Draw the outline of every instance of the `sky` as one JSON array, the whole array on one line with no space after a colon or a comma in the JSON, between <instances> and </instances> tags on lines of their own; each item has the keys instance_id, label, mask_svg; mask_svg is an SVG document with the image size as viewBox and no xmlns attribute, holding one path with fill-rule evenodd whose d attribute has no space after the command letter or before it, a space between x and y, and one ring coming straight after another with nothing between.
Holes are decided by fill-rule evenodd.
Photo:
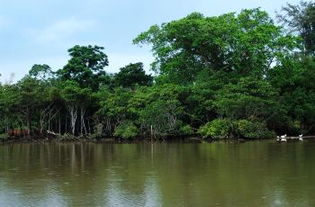
<instances>
[{"instance_id":1,"label":"sky","mask_svg":"<svg viewBox=\"0 0 315 207\"><path fill-rule=\"evenodd\" d=\"M17 81L25 75L34 64L49 64L53 70L62 68L69 58L67 50L75 45L97 45L105 47L104 51L108 56L110 65L104 69L110 73L117 72L122 67L130 63L143 62L147 71L149 71L150 64L153 60L149 46L140 47L132 44L132 40L140 33L147 30L151 25L159 24L184 17L193 12L200 12L207 16L219 15L229 12L238 12L245 8L255 8L259 7L269 12L271 16L275 17L275 11L279 11L287 2L296 4L301 0L154 0L36 0L0 0L0 82L6 82Z\"/></svg>"}]
</instances>

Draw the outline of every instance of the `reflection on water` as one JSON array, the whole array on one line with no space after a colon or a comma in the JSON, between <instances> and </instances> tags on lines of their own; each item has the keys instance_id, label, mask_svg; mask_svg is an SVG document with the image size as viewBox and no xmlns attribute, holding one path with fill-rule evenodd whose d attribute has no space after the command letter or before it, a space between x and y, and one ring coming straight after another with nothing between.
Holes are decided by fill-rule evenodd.
<instances>
[{"instance_id":1,"label":"reflection on water","mask_svg":"<svg viewBox=\"0 0 315 207\"><path fill-rule=\"evenodd\" d=\"M277 144L272 142L249 142L240 144L217 143L205 144L170 143L158 144L94 144L90 143L80 144L17 144L0 146L0 206L130 206L253 206L315 206L315 142Z\"/></svg>"}]
</instances>

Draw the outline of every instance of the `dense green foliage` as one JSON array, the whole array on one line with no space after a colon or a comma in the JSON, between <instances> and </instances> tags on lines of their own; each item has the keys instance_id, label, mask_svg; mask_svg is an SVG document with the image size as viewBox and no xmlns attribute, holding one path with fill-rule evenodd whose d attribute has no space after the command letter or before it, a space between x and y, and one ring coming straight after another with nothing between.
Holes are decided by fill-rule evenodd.
<instances>
[{"instance_id":1,"label":"dense green foliage","mask_svg":"<svg viewBox=\"0 0 315 207\"><path fill-rule=\"evenodd\" d=\"M115 75L115 86L120 86L125 88L136 87L134 86L139 85L148 86L152 84L152 82L153 78L149 75L146 75L144 70L143 67L143 63L137 63L133 64L130 64L120 69L120 72Z\"/></svg>"},{"instance_id":2,"label":"dense green foliage","mask_svg":"<svg viewBox=\"0 0 315 207\"><path fill-rule=\"evenodd\" d=\"M61 69L54 71L47 65L34 65L27 76L15 84L4 84L0 86L0 111L2 118L0 122L1 133L27 130L27 134L55 133L63 135L90 137L118 137L128 139L138 137L163 138L167 137L199 135L208 138L269 138L281 133L294 134L301 133L310 134L315 132L315 62L312 42L308 39L315 34L313 30L304 31L313 23L314 3L303 3L301 7L290 5L285 10L291 18L286 19L287 26L303 31L299 33L291 33L281 26L276 25L266 12L259 9L245 10L239 13L230 13L213 17L206 17L198 13L193 13L184 18L160 25L155 25L135 38L134 44L149 44L155 57L153 65L154 76L146 74L142 63L132 63L122 68L115 74L107 74L104 69L109 63L103 47L95 46L75 46L68 51L70 56L68 63ZM301 23L302 19L308 22Z\"/></svg>"},{"instance_id":3,"label":"dense green foliage","mask_svg":"<svg viewBox=\"0 0 315 207\"><path fill-rule=\"evenodd\" d=\"M138 128L131 122L124 122L122 123L116 127L114 134L114 136L121 137L125 139L132 138L133 138L137 136L139 132L138 133Z\"/></svg>"},{"instance_id":4,"label":"dense green foliage","mask_svg":"<svg viewBox=\"0 0 315 207\"><path fill-rule=\"evenodd\" d=\"M228 138L232 132L233 128L231 120L225 119L216 119L200 127L198 132L204 137L221 138Z\"/></svg>"}]
</instances>

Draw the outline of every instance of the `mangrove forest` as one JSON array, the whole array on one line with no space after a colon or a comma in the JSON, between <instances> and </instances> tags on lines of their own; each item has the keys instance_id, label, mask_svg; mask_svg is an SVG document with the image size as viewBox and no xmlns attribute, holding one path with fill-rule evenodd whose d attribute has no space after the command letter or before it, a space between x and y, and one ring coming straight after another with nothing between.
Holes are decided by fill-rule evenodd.
<instances>
[{"instance_id":1,"label":"mangrove forest","mask_svg":"<svg viewBox=\"0 0 315 207\"><path fill-rule=\"evenodd\" d=\"M159 139L194 136L213 139L236 138L254 139L261 138L274 138L280 134L315 134L315 4L311 2L302 2L298 5L285 5L275 18L261 9L245 9L237 13L232 12L216 16L206 16L200 13L192 13L183 18L158 25L154 25L134 38L133 43L140 46L145 45L150 47L155 58L150 71L144 69L144 64L140 62L131 63L120 69L118 73L109 73L106 69L111 60L106 54L106 47L94 45L76 45L68 50L69 60L62 68L52 68L45 63L34 64L26 76L17 82L1 83L0 88L0 129L2 139L9 139L13 137L42 136L54 135L62 139L74 137L88 139L114 138L125 139L146 138Z\"/></svg>"}]
</instances>

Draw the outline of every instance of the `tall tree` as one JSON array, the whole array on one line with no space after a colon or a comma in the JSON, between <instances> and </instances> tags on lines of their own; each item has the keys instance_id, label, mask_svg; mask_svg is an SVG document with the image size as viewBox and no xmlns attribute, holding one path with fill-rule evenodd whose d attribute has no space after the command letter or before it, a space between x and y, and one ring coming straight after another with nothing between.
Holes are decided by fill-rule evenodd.
<instances>
[{"instance_id":1,"label":"tall tree","mask_svg":"<svg viewBox=\"0 0 315 207\"><path fill-rule=\"evenodd\" d=\"M41 106L41 102L45 96L44 89L44 87L42 87L41 81L35 79L28 76L26 76L16 84L19 90L20 100L19 107L16 109L19 110L21 114L22 113L24 117L23 119L28 130L28 134L30 134L33 126L32 123L34 119L35 115L37 118L37 112L38 112L37 108Z\"/></svg>"},{"instance_id":2,"label":"tall tree","mask_svg":"<svg viewBox=\"0 0 315 207\"><path fill-rule=\"evenodd\" d=\"M44 64L34 64L29 72L29 76L33 78L41 80L45 80L53 77L54 73L48 65Z\"/></svg>"},{"instance_id":3,"label":"tall tree","mask_svg":"<svg viewBox=\"0 0 315 207\"><path fill-rule=\"evenodd\" d=\"M200 71L207 70L214 72L221 71L232 72L236 75L253 75L263 77L267 70L271 68L273 63L276 61L279 54L284 55L288 48L293 48L295 42L292 37L284 36L280 27L276 26L267 13L258 9L244 10L239 14L231 13L213 17L205 17L199 13L193 13L182 19L163 24L160 26L154 25L147 31L139 35L134 41L135 44L144 43L152 44L152 49L156 58L153 64L153 69L166 76L170 82L185 83L194 82Z\"/></svg>"},{"instance_id":4,"label":"tall tree","mask_svg":"<svg viewBox=\"0 0 315 207\"><path fill-rule=\"evenodd\" d=\"M56 72L63 81L67 80L71 80L75 81L82 87L89 87L94 90L98 90L99 86L108 82L109 78L104 69L105 66L108 66L108 60L107 56L103 51L103 47L87 45L89 46L81 46L77 45L72 48L68 50L70 57L71 57L67 64L61 69Z\"/></svg>"},{"instance_id":5,"label":"tall tree","mask_svg":"<svg viewBox=\"0 0 315 207\"><path fill-rule=\"evenodd\" d=\"M310 54L314 55L315 53L315 2L311 1L301 1L300 4L296 5L290 4L289 3L284 7L282 9L282 14L278 14L278 19L285 25L289 28L290 32L296 32L300 35L303 40L304 46L304 50L306 54Z\"/></svg>"},{"instance_id":6,"label":"tall tree","mask_svg":"<svg viewBox=\"0 0 315 207\"><path fill-rule=\"evenodd\" d=\"M152 80L153 80L152 76L148 75L146 75L144 70L143 67L143 63L139 62L139 63L130 64L120 69L120 72L115 75L114 80L116 84L116 85L124 87L132 87L136 85L143 86L148 86L152 84Z\"/></svg>"},{"instance_id":7,"label":"tall tree","mask_svg":"<svg viewBox=\"0 0 315 207\"><path fill-rule=\"evenodd\" d=\"M68 80L70 81L63 82L61 93L65 103L65 105L69 113L70 117L70 124L71 132L74 136L75 135L77 131L78 119L80 117L79 122L80 120L80 134L82 135L87 133L87 128L85 122L85 117L87 110L87 108L91 101L92 92L90 88L81 88L77 82Z\"/></svg>"}]
</instances>

